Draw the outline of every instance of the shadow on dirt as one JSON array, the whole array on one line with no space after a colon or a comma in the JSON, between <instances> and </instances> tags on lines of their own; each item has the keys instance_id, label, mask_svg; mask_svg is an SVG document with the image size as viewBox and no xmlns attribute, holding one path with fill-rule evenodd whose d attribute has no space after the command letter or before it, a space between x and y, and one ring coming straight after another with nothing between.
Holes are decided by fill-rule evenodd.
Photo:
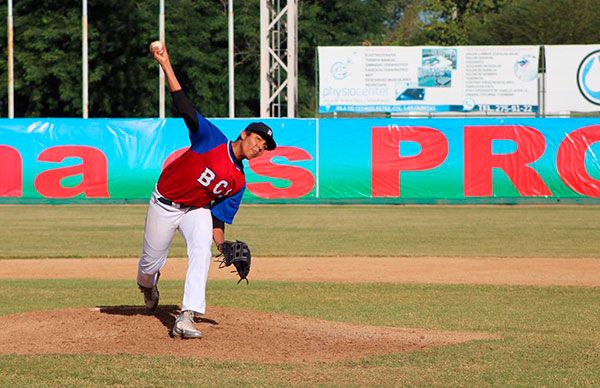
<instances>
[{"instance_id":1,"label":"shadow on dirt","mask_svg":"<svg viewBox=\"0 0 600 388\"><path fill-rule=\"evenodd\" d=\"M177 317L181 311L178 305L168 305L160 306L154 311L150 311L143 306L135 306L122 305L118 306L96 306L101 313L112 315L131 316L143 315L141 316L154 316L166 327L169 332L173 326ZM218 325L218 322L212 319L197 315L194 317L195 323L205 323L213 325Z\"/></svg>"}]
</instances>

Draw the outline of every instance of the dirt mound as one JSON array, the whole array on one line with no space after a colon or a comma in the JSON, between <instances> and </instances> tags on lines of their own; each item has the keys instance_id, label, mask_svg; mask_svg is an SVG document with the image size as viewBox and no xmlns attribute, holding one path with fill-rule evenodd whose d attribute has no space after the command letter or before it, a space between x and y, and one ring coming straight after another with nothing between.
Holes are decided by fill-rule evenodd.
<instances>
[{"instance_id":1,"label":"dirt mound","mask_svg":"<svg viewBox=\"0 0 600 388\"><path fill-rule=\"evenodd\" d=\"M168 334L178 312L176 306L162 306L153 314L149 314L142 307L116 306L91 309L68 309L16 314L0 317L0 325L4 329L0 332L1 354L127 354L172 355L179 357L208 358L222 360L273 362L307 362L322 361L327 362L359 358L364 356L412 351L496 337L483 333L444 332L427 330L369 326L327 321L294 316L225 308L212 307L197 325L204 334L204 338L197 340L185 340L170 338Z\"/></svg>"}]
</instances>

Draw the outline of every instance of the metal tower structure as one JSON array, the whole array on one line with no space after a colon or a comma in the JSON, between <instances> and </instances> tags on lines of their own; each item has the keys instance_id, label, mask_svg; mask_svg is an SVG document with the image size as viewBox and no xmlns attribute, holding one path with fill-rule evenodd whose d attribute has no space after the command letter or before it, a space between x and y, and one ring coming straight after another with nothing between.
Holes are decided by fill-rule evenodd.
<instances>
[{"instance_id":1,"label":"metal tower structure","mask_svg":"<svg viewBox=\"0 0 600 388\"><path fill-rule=\"evenodd\" d=\"M260 75L260 117L295 117L296 113L297 97L297 0L260 0L260 20L261 24L260 31L261 58Z\"/></svg>"}]
</instances>

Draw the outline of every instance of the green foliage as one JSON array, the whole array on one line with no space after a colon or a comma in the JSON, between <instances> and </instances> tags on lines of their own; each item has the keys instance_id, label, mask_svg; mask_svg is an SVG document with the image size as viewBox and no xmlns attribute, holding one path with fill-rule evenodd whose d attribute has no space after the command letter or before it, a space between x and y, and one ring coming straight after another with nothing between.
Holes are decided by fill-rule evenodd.
<instances>
[{"instance_id":1,"label":"green foliage","mask_svg":"<svg viewBox=\"0 0 600 388\"><path fill-rule=\"evenodd\" d=\"M158 71L149 60L147 46L154 36L152 29L155 19L148 8L131 2L123 2L116 0L90 1L89 8L89 111L91 117L136 117L153 116L158 114L158 90L157 77Z\"/></svg>"},{"instance_id":2,"label":"green foliage","mask_svg":"<svg viewBox=\"0 0 600 388\"><path fill-rule=\"evenodd\" d=\"M387 41L392 44L403 45L533 45L556 44L593 44L598 42L600 35L596 27L596 22L600 16L600 12L597 1L591 0L414 0L408 2L402 16L391 31Z\"/></svg>"},{"instance_id":3,"label":"green foliage","mask_svg":"<svg viewBox=\"0 0 600 388\"><path fill-rule=\"evenodd\" d=\"M316 93L315 87L316 81L315 69L317 65L316 56L317 46L340 46L382 44L387 34L386 26L397 12L396 2L391 0L304 0L299 2L298 9L299 18L298 23L298 68L299 80L298 84L299 94L299 111L301 115L310 117L314 116Z\"/></svg>"},{"instance_id":4,"label":"green foliage","mask_svg":"<svg viewBox=\"0 0 600 388\"><path fill-rule=\"evenodd\" d=\"M468 37L467 21L471 19L483 18L499 11L511 0L416 0L409 3L406 8L405 18L400 21L392 35L394 44L427 45L464 45L469 44Z\"/></svg>"},{"instance_id":5,"label":"green foliage","mask_svg":"<svg viewBox=\"0 0 600 388\"><path fill-rule=\"evenodd\" d=\"M301 117L314 117L316 104L316 50L318 46L377 45L439 45L582 44L597 43L600 37L596 24L600 17L600 6L593 0L303 0L299 2L298 39L298 112ZM158 115L158 65L148 56L147 43L158 38L158 2L90 0L88 9L89 61L89 117L152 117ZM81 117L82 111L81 0L45 1L22 0L14 3L15 117ZM228 116L227 2L223 0L180 0L166 3L166 39L175 69L186 92L203 114L209 117ZM259 116L260 32L259 2L254 0L235 1L235 70L236 116L245 117ZM7 112L7 61L0 61L0 112ZM0 41L7 42L7 29L0 29ZM6 20L6 6L1 6L0 19ZM167 97L167 115L175 115ZM7 48L2 44L2 55L7 56Z\"/></svg>"},{"instance_id":6,"label":"green foliage","mask_svg":"<svg viewBox=\"0 0 600 388\"><path fill-rule=\"evenodd\" d=\"M14 17L14 64L15 86L15 115L20 116L26 113L32 116L80 116L81 96L81 24L78 20L79 2L71 0L62 2L56 1L45 2L45 12L40 12L39 1L20 1L15 3L14 14L24 13L22 17Z\"/></svg>"},{"instance_id":7,"label":"green foliage","mask_svg":"<svg viewBox=\"0 0 600 388\"><path fill-rule=\"evenodd\" d=\"M81 1L16 1L13 12L14 27L15 93L15 117L80 117L82 112L82 32ZM88 9L89 85L90 117L150 116L154 110L149 104L149 100L156 101L157 90L152 96L150 71L146 46L150 36L150 14L142 7L133 2L121 2L114 0L90 1ZM6 88L2 88L2 101L6 99ZM7 71L3 63L2 72Z\"/></svg>"},{"instance_id":8,"label":"green foliage","mask_svg":"<svg viewBox=\"0 0 600 388\"><path fill-rule=\"evenodd\" d=\"M88 8L89 80L89 117L150 117L158 115L158 67L148 54L147 48L150 41L158 39L158 3L150 2L106 0L90 0ZM82 113L82 42L81 1L44 1L16 1L14 9L15 117L80 117ZM219 0L181 0L166 3L165 16L166 40L174 67L187 94L205 116L228 116L228 69L227 2ZM299 110L301 115L313 117L315 104L315 52L318 45L356 45L365 42L380 43L387 34L385 25L394 9L392 0L348 0L328 1L309 0L299 2ZM259 1L235 1L235 18L236 112L238 116L259 116L260 22ZM0 109L7 112L6 61L0 63ZM6 43L6 30L0 31L0 38ZM0 15L5 19L7 10L3 6ZM174 114L167 97L167 110Z\"/></svg>"},{"instance_id":9,"label":"green foliage","mask_svg":"<svg viewBox=\"0 0 600 388\"><path fill-rule=\"evenodd\" d=\"M539 44L597 44L600 39L600 33L597 27L597 22L600 18L600 9L597 1L591 0L521 0L508 3L501 12L489 14L482 18L471 18L468 22L468 44L497 44L516 45Z\"/></svg>"}]
</instances>

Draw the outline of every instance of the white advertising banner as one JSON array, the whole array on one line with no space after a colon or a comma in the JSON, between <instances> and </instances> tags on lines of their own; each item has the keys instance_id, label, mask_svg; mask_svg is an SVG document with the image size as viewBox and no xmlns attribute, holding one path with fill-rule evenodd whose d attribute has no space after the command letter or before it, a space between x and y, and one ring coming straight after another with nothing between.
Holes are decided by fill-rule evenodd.
<instances>
[{"instance_id":1,"label":"white advertising banner","mask_svg":"<svg viewBox=\"0 0 600 388\"><path fill-rule=\"evenodd\" d=\"M600 111L600 45L559 45L557 46L545 46L546 69L545 86L546 93L545 104L545 113L549 114L573 111L578 112L587 112Z\"/></svg>"},{"instance_id":2,"label":"white advertising banner","mask_svg":"<svg viewBox=\"0 0 600 388\"><path fill-rule=\"evenodd\" d=\"M459 112L486 111L502 113L538 112L538 68L539 46L482 46L436 47L360 46L356 47L319 47L319 109L320 113L341 112L401 112L405 111L442 112L452 111Z\"/></svg>"}]
</instances>

